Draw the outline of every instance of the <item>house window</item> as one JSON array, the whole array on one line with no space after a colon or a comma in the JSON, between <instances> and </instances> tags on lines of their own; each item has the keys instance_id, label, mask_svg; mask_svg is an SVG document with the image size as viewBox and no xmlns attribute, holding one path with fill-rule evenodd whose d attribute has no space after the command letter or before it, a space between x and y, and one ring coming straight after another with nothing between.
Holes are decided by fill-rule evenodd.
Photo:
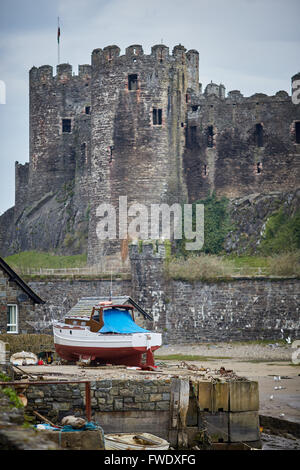
<instances>
[{"instance_id":1,"label":"house window","mask_svg":"<svg viewBox=\"0 0 300 470\"><path fill-rule=\"evenodd\" d=\"M88 116L91 112L91 107L90 106L86 106L85 109L85 114L88 114Z\"/></svg>"},{"instance_id":2,"label":"house window","mask_svg":"<svg viewBox=\"0 0 300 470\"><path fill-rule=\"evenodd\" d=\"M8 305L7 308L7 333L18 333L18 306L16 305Z\"/></svg>"},{"instance_id":3,"label":"house window","mask_svg":"<svg viewBox=\"0 0 300 470\"><path fill-rule=\"evenodd\" d=\"M71 133L71 119L62 119L62 132L65 133Z\"/></svg>"},{"instance_id":4,"label":"house window","mask_svg":"<svg viewBox=\"0 0 300 470\"><path fill-rule=\"evenodd\" d=\"M153 108L153 125L162 125L162 109Z\"/></svg>"},{"instance_id":5,"label":"house window","mask_svg":"<svg viewBox=\"0 0 300 470\"><path fill-rule=\"evenodd\" d=\"M259 147L263 147L263 126L259 123L260 124L256 124L255 129L255 136L256 146Z\"/></svg>"},{"instance_id":6,"label":"house window","mask_svg":"<svg viewBox=\"0 0 300 470\"><path fill-rule=\"evenodd\" d=\"M137 74L131 74L129 75L128 76L128 89L132 91L133 90L137 90L138 88L138 78Z\"/></svg>"},{"instance_id":7,"label":"house window","mask_svg":"<svg viewBox=\"0 0 300 470\"><path fill-rule=\"evenodd\" d=\"M213 126L208 126L207 131L207 147L212 148L213 146L213 141L214 131Z\"/></svg>"},{"instance_id":8,"label":"house window","mask_svg":"<svg viewBox=\"0 0 300 470\"><path fill-rule=\"evenodd\" d=\"M295 140L297 144L300 144L300 121L296 122L295 123Z\"/></svg>"}]
</instances>

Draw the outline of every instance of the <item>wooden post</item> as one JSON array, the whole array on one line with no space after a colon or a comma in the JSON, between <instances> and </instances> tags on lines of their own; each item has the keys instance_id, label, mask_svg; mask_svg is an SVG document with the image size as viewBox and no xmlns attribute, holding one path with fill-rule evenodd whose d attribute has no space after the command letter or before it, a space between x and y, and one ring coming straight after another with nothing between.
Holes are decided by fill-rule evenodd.
<instances>
[{"instance_id":1,"label":"wooden post","mask_svg":"<svg viewBox=\"0 0 300 470\"><path fill-rule=\"evenodd\" d=\"M90 382L86 382L85 385L85 389L86 407L86 413L87 421L90 422L91 420L91 391Z\"/></svg>"}]
</instances>

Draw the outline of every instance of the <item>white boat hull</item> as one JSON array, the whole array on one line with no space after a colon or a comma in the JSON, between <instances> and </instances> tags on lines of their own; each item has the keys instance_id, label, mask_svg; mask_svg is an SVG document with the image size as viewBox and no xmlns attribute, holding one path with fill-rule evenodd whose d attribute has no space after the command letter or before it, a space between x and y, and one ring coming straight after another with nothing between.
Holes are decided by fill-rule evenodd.
<instances>
[{"instance_id":1,"label":"white boat hull","mask_svg":"<svg viewBox=\"0 0 300 470\"><path fill-rule=\"evenodd\" d=\"M140 366L142 355L147 352L150 357L151 353L159 348L162 342L160 333L147 332L143 333L121 334L103 334L90 332L89 328L85 327L79 327L63 324L57 324L53 326L54 338L54 342L56 351L61 358L69 361L73 361L82 358L112 364L122 364L130 366Z\"/></svg>"}]
</instances>

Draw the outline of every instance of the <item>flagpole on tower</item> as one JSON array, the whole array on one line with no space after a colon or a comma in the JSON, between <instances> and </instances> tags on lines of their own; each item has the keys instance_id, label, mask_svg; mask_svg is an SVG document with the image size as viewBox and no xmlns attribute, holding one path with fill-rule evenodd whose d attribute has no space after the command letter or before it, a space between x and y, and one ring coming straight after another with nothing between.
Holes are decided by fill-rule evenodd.
<instances>
[{"instance_id":1,"label":"flagpole on tower","mask_svg":"<svg viewBox=\"0 0 300 470\"><path fill-rule=\"evenodd\" d=\"M58 54L58 66L60 63L60 31L59 16L58 18L58 24L57 35L58 51L57 50Z\"/></svg>"}]
</instances>

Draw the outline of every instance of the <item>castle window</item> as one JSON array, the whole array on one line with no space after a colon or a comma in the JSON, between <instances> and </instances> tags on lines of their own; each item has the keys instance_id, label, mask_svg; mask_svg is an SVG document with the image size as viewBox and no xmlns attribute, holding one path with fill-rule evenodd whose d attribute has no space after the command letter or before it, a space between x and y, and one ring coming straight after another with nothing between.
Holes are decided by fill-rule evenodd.
<instances>
[{"instance_id":1,"label":"castle window","mask_svg":"<svg viewBox=\"0 0 300 470\"><path fill-rule=\"evenodd\" d=\"M153 108L153 125L162 125L162 109Z\"/></svg>"},{"instance_id":2,"label":"castle window","mask_svg":"<svg viewBox=\"0 0 300 470\"><path fill-rule=\"evenodd\" d=\"M263 147L263 126L259 123L260 124L256 124L255 129L255 138L256 146L259 147Z\"/></svg>"},{"instance_id":3,"label":"castle window","mask_svg":"<svg viewBox=\"0 0 300 470\"><path fill-rule=\"evenodd\" d=\"M81 146L81 157L82 161L85 161L86 157L86 143L82 143Z\"/></svg>"},{"instance_id":4,"label":"castle window","mask_svg":"<svg viewBox=\"0 0 300 470\"><path fill-rule=\"evenodd\" d=\"M193 105L192 107L192 111L195 112L197 111L199 106L197 105Z\"/></svg>"},{"instance_id":5,"label":"castle window","mask_svg":"<svg viewBox=\"0 0 300 470\"><path fill-rule=\"evenodd\" d=\"M189 139L188 142L190 148L197 144L197 126L190 126L188 130Z\"/></svg>"},{"instance_id":6,"label":"castle window","mask_svg":"<svg viewBox=\"0 0 300 470\"><path fill-rule=\"evenodd\" d=\"M297 144L300 144L300 121L296 122L295 123L295 140Z\"/></svg>"},{"instance_id":7,"label":"castle window","mask_svg":"<svg viewBox=\"0 0 300 470\"><path fill-rule=\"evenodd\" d=\"M129 75L128 76L128 90L133 91L138 89L138 78L137 74L131 74Z\"/></svg>"},{"instance_id":8,"label":"castle window","mask_svg":"<svg viewBox=\"0 0 300 470\"><path fill-rule=\"evenodd\" d=\"M85 109L85 114L88 114L89 115L91 111L91 107L90 106L86 106Z\"/></svg>"},{"instance_id":9,"label":"castle window","mask_svg":"<svg viewBox=\"0 0 300 470\"><path fill-rule=\"evenodd\" d=\"M261 162L258 162L256 166L256 173L259 174L262 172Z\"/></svg>"},{"instance_id":10,"label":"castle window","mask_svg":"<svg viewBox=\"0 0 300 470\"><path fill-rule=\"evenodd\" d=\"M65 133L71 133L71 119L62 119L62 132Z\"/></svg>"},{"instance_id":11,"label":"castle window","mask_svg":"<svg viewBox=\"0 0 300 470\"><path fill-rule=\"evenodd\" d=\"M208 126L207 131L207 147L212 148L213 146L213 141L214 131L213 126Z\"/></svg>"},{"instance_id":12,"label":"castle window","mask_svg":"<svg viewBox=\"0 0 300 470\"><path fill-rule=\"evenodd\" d=\"M207 165L204 165L203 172L203 176L207 176Z\"/></svg>"}]
</instances>

